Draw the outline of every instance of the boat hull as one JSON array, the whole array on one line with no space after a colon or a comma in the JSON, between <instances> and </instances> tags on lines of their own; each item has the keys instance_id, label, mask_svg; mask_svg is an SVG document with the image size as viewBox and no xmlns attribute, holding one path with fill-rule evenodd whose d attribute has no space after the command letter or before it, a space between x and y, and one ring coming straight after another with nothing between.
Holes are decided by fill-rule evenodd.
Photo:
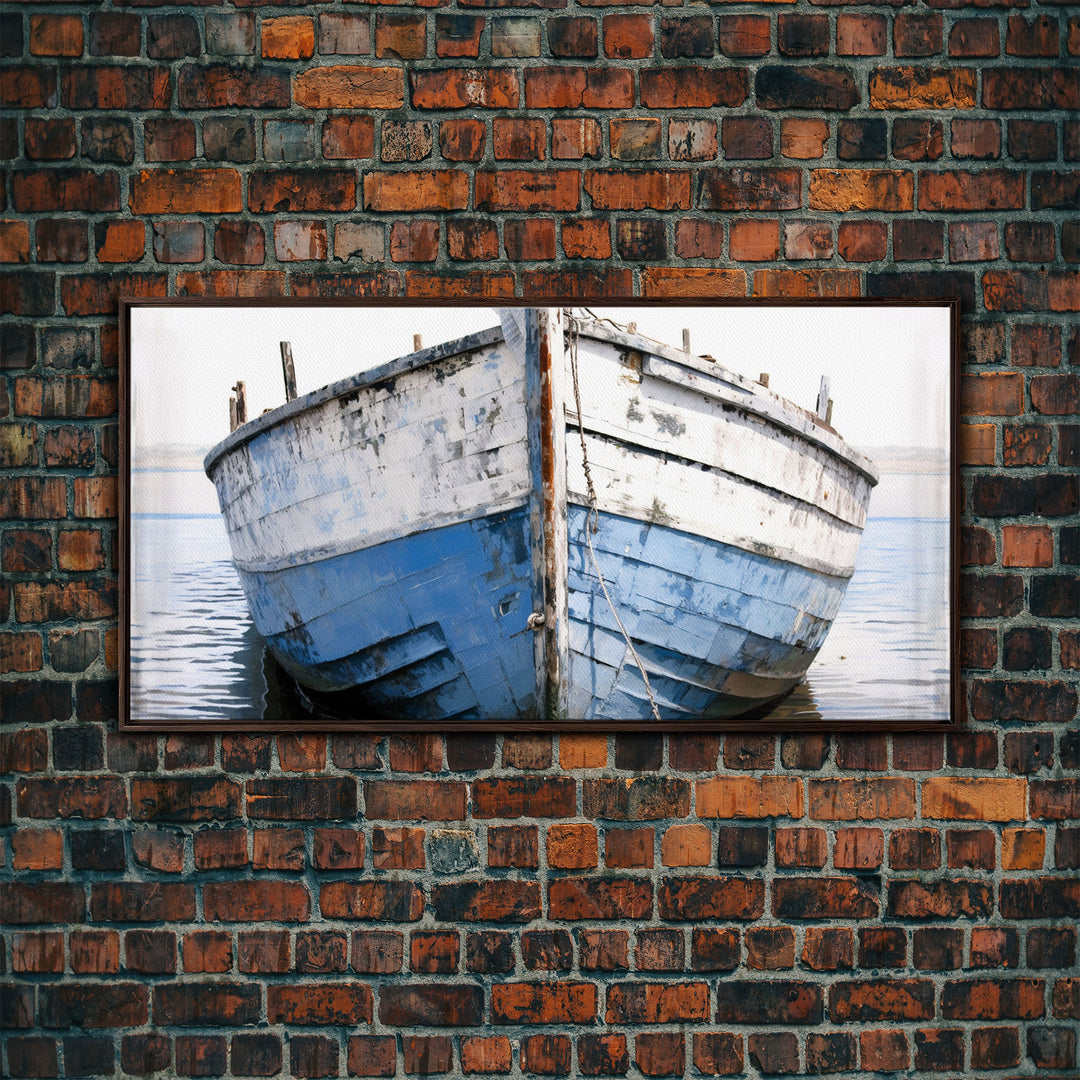
<instances>
[{"instance_id":1,"label":"boat hull","mask_svg":"<svg viewBox=\"0 0 1080 1080\"><path fill-rule=\"evenodd\" d=\"M493 331L416 356L300 400L243 428L210 453L206 467L218 490L236 565L257 629L316 710L332 718L379 719L409 725L450 721L547 720L691 722L759 714L791 692L817 654L844 596L875 475L825 424L721 367L596 325L564 342L560 325L538 320L523 334Z\"/></svg>"}]
</instances>

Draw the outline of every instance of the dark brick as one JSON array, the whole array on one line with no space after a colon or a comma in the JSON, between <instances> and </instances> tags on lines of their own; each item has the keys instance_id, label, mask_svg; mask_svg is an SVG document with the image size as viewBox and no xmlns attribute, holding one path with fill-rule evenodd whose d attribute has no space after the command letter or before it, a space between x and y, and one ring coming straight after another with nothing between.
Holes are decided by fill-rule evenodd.
<instances>
[{"instance_id":1,"label":"dark brick","mask_svg":"<svg viewBox=\"0 0 1080 1080\"><path fill-rule=\"evenodd\" d=\"M829 1074L853 1070L856 1066L858 1046L854 1035L837 1032L825 1034L811 1034L807 1036L806 1049L806 1069L809 1074Z\"/></svg>"},{"instance_id":2,"label":"dark brick","mask_svg":"<svg viewBox=\"0 0 1080 1080\"><path fill-rule=\"evenodd\" d=\"M230 1045L233 1074L237 1076L275 1076L281 1071L283 1061L281 1041L277 1035L250 1034L233 1036Z\"/></svg>"},{"instance_id":3,"label":"dark brick","mask_svg":"<svg viewBox=\"0 0 1080 1080\"><path fill-rule=\"evenodd\" d=\"M716 990L716 1022L777 1025L800 1024L820 1024L823 1016L823 989L815 984L782 980L749 981L733 980L718 982Z\"/></svg>"},{"instance_id":4,"label":"dark brick","mask_svg":"<svg viewBox=\"0 0 1080 1080\"><path fill-rule=\"evenodd\" d=\"M918 970L953 970L963 967L964 941L964 933L962 929L942 928L925 928L920 927L913 932L913 966Z\"/></svg>"},{"instance_id":5,"label":"dark brick","mask_svg":"<svg viewBox=\"0 0 1080 1080\"><path fill-rule=\"evenodd\" d=\"M778 18L778 48L781 54L796 57L812 57L829 55L829 19L827 15L811 15L783 13Z\"/></svg>"},{"instance_id":6,"label":"dark brick","mask_svg":"<svg viewBox=\"0 0 1080 1080\"><path fill-rule=\"evenodd\" d=\"M101 769L104 763L103 731L98 727L84 724L72 727L58 728L53 731L53 762L56 769L71 771L92 771Z\"/></svg>"},{"instance_id":7,"label":"dark brick","mask_svg":"<svg viewBox=\"0 0 1080 1080\"><path fill-rule=\"evenodd\" d=\"M79 829L69 832L69 843L73 869L80 870L120 871L126 869L125 834L118 830Z\"/></svg>"},{"instance_id":8,"label":"dark brick","mask_svg":"<svg viewBox=\"0 0 1080 1080\"><path fill-rule=\"evenodd\" d=\"M661 54L667 58L700 58L713 56L715 41L713 21L711 16L692 16L694 17L661 18Z\"/></svg>"},{"instance_id":9,"label":"dark brick","mask_svg":"<svg viewBox=\"0 0 1080 1080\"><path fill-rule=\"evenodd\" d=\"M111 1076L115 1071L115 1050L111 1039L85 1036L70 1036L63 1039L65 1076L70 1077L88 1077Z\"/></svg>"},{"instance_id":10,"label":"dark brick","mask_svg":"<svg viewBox=\"0 0 1080 1080\"><path fill-rule=\"evenodd\" d=\"M852 71L846 68L825 65L803 66L787 66L765 65L757 70L755 82L758 107L769 109L829 109L846 110L860 103L860 94Z\"/></svg>"},{"instance_id":11,"label":"dark brick","mask_svg":"<svg viewBox=\"0 0 1080 1080\"><path fill-rule=\"evenodd\" d=\"M379 992L379 1019L384 1024L399 1026L477 1026L483 1022L484 995L481 987L469 985L408 984L382 985Z\"/></svg>"},{"instance_id":12,"label":"dark brick","mask_svg":"<svg viewBox=\"0 0 1080 1080\"><path fill-rule=\"evenodd\" d=\"M497 931L469 932L466 938L466 966L469 971L485 973L490 972L505 972L512 971L515 965L515 959L511 935Z\"/></svg>"},{"instance_id":13,"label":"dark brick","mask_svg":"<svg viewBox=\"0 0 1080 1080\"><path fill-rule=\"evenodd\" d=\"M550 18L546 20L546 28L550 50L553 56L569 57L596 58L598 54L598 36L596 19L573 16L572 18Z\"/></svg>"},{"instance_id":14,"label":"dark brick","mask_svg":"<svg viewBox=\"0 0 1080 1080\"><path fill-rule=\"evenodd\" d=\"M965 1045L964 1032L956 1029L924 1029L915 1031L915 1067L920 1070L935 1072L954 1070L958 1072L963 1071L965 1056Z\"/></svg>"}]
</instances>

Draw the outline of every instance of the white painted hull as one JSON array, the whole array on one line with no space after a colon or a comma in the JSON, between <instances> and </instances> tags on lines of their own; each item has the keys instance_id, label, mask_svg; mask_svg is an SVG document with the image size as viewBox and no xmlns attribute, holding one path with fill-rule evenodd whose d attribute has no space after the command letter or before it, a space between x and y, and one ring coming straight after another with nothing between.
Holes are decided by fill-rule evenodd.
<instances>
[{"instance_id":1,"label":"white painted hull","mask_svg":"<svg viewBox=\"0 0 1080 1080\"><path fill-rule=\"evenodd\" d=\"M803 677L833 619L851 574L875 472L826 426L762 388L709 362L600 325L580 324L573 349L566 349L558 314L530 313L526 343L495 330L421 353L299 399L237 430L206 458L256 626L295 679L331 708L371 709L407 723L549 717L638 721L658 712L666 719L739 715L784 696ZM582 434L600 523L590 548L582 529L589 500ZM524 632L531 613L546 616L539 630Z\"/></svg>"}]
</instances>

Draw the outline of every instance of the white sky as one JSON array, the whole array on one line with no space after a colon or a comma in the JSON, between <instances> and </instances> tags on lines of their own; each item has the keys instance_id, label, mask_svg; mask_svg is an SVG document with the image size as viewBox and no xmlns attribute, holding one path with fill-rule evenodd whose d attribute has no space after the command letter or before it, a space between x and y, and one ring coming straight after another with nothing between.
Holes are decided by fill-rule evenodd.
<instances>
[{"instance_id":1,"label":"white sky","mask_svg":"<svg viewBox=\"0 0 1080 1080\"><path fill-rule=\"evenodd\" d=\"M285 402L279 342L291 341L300 394L412 351L413 334L420 333L426 346L498 324L495 309L475 307L144 306L131 310L131 358L134 448L161 442L210 446L229 434L229 389L238 379L246 382L249 419ZM892 445L943 449L948 447L949 311L947 306L866 305L609 307L593 303L591 310L621 323L636 322L641 333L680 348L684 326L690 330L692 352L710 354L729 369L752 378L768 371L771 390L806 408L815 408L821 375L829 375L834 406L833 423L848 442L859 447Z\"/></svg>"}]
</instances>

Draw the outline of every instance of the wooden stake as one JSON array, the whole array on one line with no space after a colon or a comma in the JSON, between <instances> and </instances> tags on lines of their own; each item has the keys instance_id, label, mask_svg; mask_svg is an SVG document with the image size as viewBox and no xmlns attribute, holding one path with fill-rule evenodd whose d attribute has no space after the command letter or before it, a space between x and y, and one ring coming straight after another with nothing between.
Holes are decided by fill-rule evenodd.
<instances>
[{"instance_id":1,"label":"wooden stake","mask_svg":"<svg viewBox=\"0 0 1080 1080\"><path fill-rule=\"evenodd\" d=\"M282 363L285 386L286 402L291 401L297 397L297 390L294 364L290 342L282 341L280 345Z\"/></svg>"},{"instance_id":2,"label":"wooden stake","mask_svg":"<svg viewBox=\"0 0 1080 1080\"><path fill-rule=\"evenodd\" d=\"M828 376L822 376L820 386L816 409L817 416L824 419L826 415L830 391L830 380Z\"/></svg>"},{"instance_id":3,"label":"wooden stake","mask_svg":"<svg viewBox=\"0 0 1080 1080\"><path fill-rule=\"evenodd\" d=\"M239 425L238 419L237 402L235 395L232 395L229 400L230 428L230 433L236 430Z\"/></svg>"},{"instance_id":4,"label":"wooden stake","mask_svg":"<svg viewBox=\"0 0 1080 1080\"><path fill-rule=\"evenodd\" d=\"M421 351L423 347L421 334L413 334L413 351L417 352Z\"/></svg>"},{"instance_id":5,"label":"wooden stake","mask_svg":"<svg viewBox=\"0 0 1080 1080\"><path fill-rule=\"evenodd\" d=\"M232 389L236 395L237 426L240 426L247 422L246 395L246 384L242 381L238 381Z\"/></svg>"},{"instance_id":6,"label":"wooden stake","mask_svg":"<svg viewBox=\"0 0 1080 1080\"><path fill-rule=\"evenodd\" d=\"M769 373L765 372L761 372L758 380L759 384L766 388L770 387L769 386Z\"/></svg>"},{"instance_id":7,"label":"wooden stake","mask_svg":"<svg viewBox=\"0 0 1080 1080\"><path fill-rule=\"evenodd\" d=\"M691 352L690 339L690 332L688 328L682 328L682 348L684 352L689 354Z\"/></svg>"}]
</instances>

